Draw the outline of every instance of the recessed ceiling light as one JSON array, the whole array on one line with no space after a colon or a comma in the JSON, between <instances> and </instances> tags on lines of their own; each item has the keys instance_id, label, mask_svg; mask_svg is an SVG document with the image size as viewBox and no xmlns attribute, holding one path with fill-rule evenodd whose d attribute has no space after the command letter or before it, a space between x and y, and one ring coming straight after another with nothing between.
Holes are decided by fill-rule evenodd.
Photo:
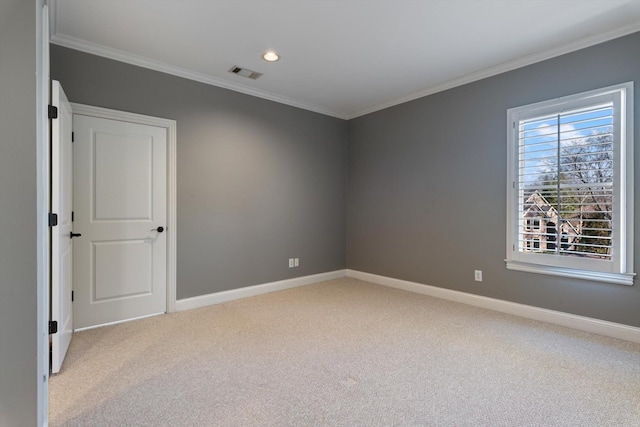
<instances>
[{"instance_id":1,"label":"recessed ceiling light","mask_svg":"<svg viewBox=\"0 0 640 427\"><path fill-rule=\"evenodd\" d=\"M265 61L272 62L278 61L280 58L280 56L274 51L266 51L262 56Z\"/></svg>"}]
</instances>

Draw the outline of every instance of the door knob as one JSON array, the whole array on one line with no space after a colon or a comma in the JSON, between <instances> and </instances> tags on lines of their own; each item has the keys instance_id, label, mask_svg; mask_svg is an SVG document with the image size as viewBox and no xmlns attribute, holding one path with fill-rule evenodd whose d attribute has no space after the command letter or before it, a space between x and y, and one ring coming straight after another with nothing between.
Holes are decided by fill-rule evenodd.
<instances>
[{"instance_id":1,"label":"door knob","mask_svg":"<svg viewBox=\"0 0 640 427\"><path fill-rule=\"evenodd\" d=\"M151 230L152 231L156 231L160 233L162 233L164 231L164 227L160 226L156 228Z\"/></svg>"},{"instance_id":2,"label":"door knob","mask_svg":"<svg viewBox=\"0 0 640 427\"><path fill-rule=\"evenodd\" d=\"M75 237L80 237L83 235L80 233L76 233L70 232L70 238L73 239Z\"/></svg>"}]
</instances>

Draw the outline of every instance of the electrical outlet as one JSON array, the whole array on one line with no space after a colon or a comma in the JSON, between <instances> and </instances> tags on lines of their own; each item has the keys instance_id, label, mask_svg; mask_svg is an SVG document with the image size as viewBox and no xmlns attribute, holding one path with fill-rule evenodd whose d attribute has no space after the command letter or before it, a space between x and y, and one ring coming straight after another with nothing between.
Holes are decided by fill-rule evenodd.
<instances>
[{"instance_id":1,"label":"electrical outlet","mask_svg":"<svg viewBox=\"0 0 640 427\"><path fill-rule=\"evenodd\" d=\"M293 268L294 266L294 260L293 258L289 258L288 263L289 268Z\"/></svg>"},{"instance_id":2,"label":"electrical outlet","mask_svg":"<svg viewBox=\"0 0 640 427\"><path fill-rule=\"evenodd\" d=\"M482 282L482 271L480 270L476 270L474 271L474 275L475 281L477 281Z\"/></svg>"},{"instance_id":3,"label":"electrical outlet","mask_svg":"<svg viewBox=\"0 0 640 427\"><path fill-rule=\"evenodd\" d=\"M295 258L294 261L294 267L298 267L299 265L299 258Z\"/></svg>"}]
</instances>

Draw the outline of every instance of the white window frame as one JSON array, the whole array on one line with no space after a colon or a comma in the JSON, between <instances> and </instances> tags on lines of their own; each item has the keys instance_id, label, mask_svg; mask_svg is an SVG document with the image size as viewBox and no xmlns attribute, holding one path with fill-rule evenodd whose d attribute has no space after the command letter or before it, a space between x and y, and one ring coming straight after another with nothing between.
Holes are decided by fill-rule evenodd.
<instances>
[{"instance_id":1,"label":"white window frame","mask_svg":"<svg viewBox=\"0 0 640 427\"><path fill-rule=\"evenodd\" d=\"M633 185L634 179L633 154L633 81L617 85L551 100L509 109L507 113L507 160L507 228L506 269L614 283L632 286L635 274L633 270L633 210L634 198ZM548 254L520 251L518 237L520 230L523 226L522 219L518 213L520 193L518 174L519 170L519 123L523 120L594 105L602 102L614 102L614 150L613 239L612 260L587 259L553 254Z\"/></svg>"}]
</instances>

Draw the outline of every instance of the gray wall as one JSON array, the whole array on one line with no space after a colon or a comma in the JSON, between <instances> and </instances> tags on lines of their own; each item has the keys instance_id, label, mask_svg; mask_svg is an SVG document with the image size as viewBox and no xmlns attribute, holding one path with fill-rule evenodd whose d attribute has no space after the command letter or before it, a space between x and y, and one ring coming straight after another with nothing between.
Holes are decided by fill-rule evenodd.
<instances>
[{"instance_id":1,"label":"gray wall","mask_svg":"<svg viewBox=\"0 0 640 427\"><path fill-rule=\"evenodd\" d=\"M345 226L347 125L344 121L231 91L56 46L51 46L51 77L60 81L69 99L74 102L177 120L177 295L179 299L257 284L346 268ZM300 268L288 269L289 257L300 257Z\"/></svg>"},{"instance_id":2,"label":"gray wall","mask_svg":"<svg viewBox=\"0 0 640 427\"><path fill-rule=\"evenodd\" d=\"M37 206L36 185L36 1L4 0L0 4L0 426L34 426L37 422L37 325L36 210Z\"/></svg>"},{"instance_id":3,"label":"gray wall","mask_svg":"<svg viewBox=\"0 0 640 427\"><path fill-rule=\"evenodd\" d=\"M348 268L631 325L640 326L640 288L508 271L505 267L506 169L506 109L635 79L640 75L640 32L629 36L423 98L349 121L348 134L347 238L345 242L346 125L343 121L60 47L52 46L52 77L61 81L72 101L178 120L178 299L270 281L343 268L346 246ZM286 259L298 255L303 266L296 270L287 269ZM484 270L484 282L473 282L474 269ZM636 248L636 268L640 268L640 248ZM636 173L636 190L640 191L640 173Z\"/></svg>"},{"instance_id":4,"label":"gray wall","mask_svg":"<svg viewBox=\"0 0 640 427\"><path fill-rule=\"evenodd\" d=\"M510 271L505 269L506 242L506 109L628 81L635 81L635 143L640 142L640 32L629 36L439 93L349 121L347 268L367 272L635 326L640 326L640 284L630 287ZM640 221L635 221L635 270L640 271ZM640 149L635 149L635 195L640 193ZM474 269L484 270L483 283L474 282ZM640 206L635 204L636 218L640 218Z\"/></svg>"}]
</instances>

